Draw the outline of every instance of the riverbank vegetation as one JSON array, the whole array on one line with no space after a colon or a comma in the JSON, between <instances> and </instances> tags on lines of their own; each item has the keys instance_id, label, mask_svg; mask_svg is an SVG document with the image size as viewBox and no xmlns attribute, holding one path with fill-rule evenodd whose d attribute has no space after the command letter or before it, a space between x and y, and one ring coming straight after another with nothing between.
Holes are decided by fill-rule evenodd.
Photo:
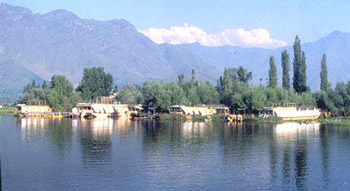
<instances>
[{"instance_id":1,"label":"riverbank vegetation","mask_svg":"<svg viewBox=\"0 0 350 191\"><path fill-rule=\"evenodd\" d=\"M12 115L17 111L16 107L10 106L2 106L0 109L0 115Z\"/></svg>"},{"instance_id":2,"label":"riverbank vegetation","mask_svg":"<svg viewBox=\"0 0 350 191\"><path fill-rule=\"evenodd\" d=\"M326 59L326 55L323 55L320 63L321 71L320 76L321 77L320 91L312 92L307 85L307 56L301 48L299 36L296 36L293 48L294 49L292 62L287 50L281 51L282 87L278 87L277 62L273 56L270 57L269 62L270 68L266 71L269 81L268 86L259 85L255 86L250 83L254 74L241 66L237 67L225 68L221 76L215 85L209 82L202 81L196 75L196 71L192 70L190 78L186 80L184 74L179 75L176 82L147 81L142 84L134 85L127 85L119 89L117 85L113 83L113 78L111 74L105 72L102 67L85 68L82 79L76 89L73 88L73 84L63 75L56 75L52 77L50 82L44 82L43 84L37 85L35 81L24 88L23 94L17 101L17 103L25 103L32 100L41 101L49 105L56 111L69 111L79 102L88 102L93 101L100 96L107 96L113 93L118 101L124 104L142 104L146 108L152 108L159 112L165 111L172 105L224 104L230 108L232 112L243 111L254 114L258 113L261 108L269 106L273 106L282 101L294 102L298 105L316 106L325 111L330 111L333 116L346 116L350 115L350 82L336 84L334 90L328 81L328 77Z\"/></svg>"}]
</instances>

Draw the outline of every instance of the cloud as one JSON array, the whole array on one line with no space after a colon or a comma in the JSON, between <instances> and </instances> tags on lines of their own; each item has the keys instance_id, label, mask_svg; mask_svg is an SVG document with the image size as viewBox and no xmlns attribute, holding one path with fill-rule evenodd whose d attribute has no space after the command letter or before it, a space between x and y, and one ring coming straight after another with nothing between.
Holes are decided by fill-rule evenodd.
<instances>
[{"instance_id":1,"label":"cloud","mask_svg":"<svg viewBox=\"0 0 350 191\"><path fill-rule=\"evenodd\" d=\"M178 44L193 43L197 42L205 46L223 46L228 45L246 47L275 48L288 45L287 43L281 40L274 39L270 37L270 33L266 29L262 29L244 30L243 28L233 29L227 29L219 33L215 34L211 34L206 32L202 29L185 23L183 26L173 26L168 29L160 28L150 28L143 30L138 30L143 34L152 40L156 43L160 44L164 43L168 43L176 45Z\"/></svg>"}]
</instances>

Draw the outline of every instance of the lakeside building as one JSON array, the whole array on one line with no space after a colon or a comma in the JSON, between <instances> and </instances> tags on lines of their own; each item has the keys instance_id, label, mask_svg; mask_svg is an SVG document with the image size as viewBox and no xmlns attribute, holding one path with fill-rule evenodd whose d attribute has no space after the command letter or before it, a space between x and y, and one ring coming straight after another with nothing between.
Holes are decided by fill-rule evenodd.
<instances>
[{"instance_id":1,"label":"lakeside building","mask_svg":"<svg viewBox=\"0 0 350 191\"><path fill-rule=\"evenodd\" d=\"M169 109L169 113L171 114L188 115L199 115L203 116L222 115L228 115L229 113L229 108L223 105L204 105L192 106L178 105L174 105Z\"/></svg>"}]
</instances>

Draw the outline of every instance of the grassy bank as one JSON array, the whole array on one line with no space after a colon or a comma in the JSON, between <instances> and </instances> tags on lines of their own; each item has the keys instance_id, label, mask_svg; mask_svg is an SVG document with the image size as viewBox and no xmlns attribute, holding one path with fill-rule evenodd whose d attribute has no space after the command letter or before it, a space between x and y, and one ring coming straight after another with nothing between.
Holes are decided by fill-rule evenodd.
<instances>
[{"instance_id":1,"label":"grassy bank","mask_svg":"<svg viewBox=\"0 0 350 191\"><path fill-rule=\"evenodd\" d=\"M163 121L174 121L172 120L177 121L186 121L186 117L181 115L176 115L164 114L160 114L159 117L160 120Z\"/></svg>"},{"instance_id":2,"label":"grassy bank","mask_svg":"<svg viewBox=\"0 0 350 191\"><path fill-rule=\"evenodd\" d=\"M17 108L16 107L8 106L2 106L4 107L0 108L0 115L13 115L17 110Z\"/></svg>"},{"instance_id":3,"label":"grassy bank","mask_svg":"<svg viewBox=\"0 0 350 191\"><path fill-rule=\"evenodd\" d=\"M326 118L318 119L316 121L323 124L342 125L340 126L350 126L350 118L340 117L334 117L330 118Z\"/></svg>"},{"instance_id":4,"label":"grassy bank","mask_svg":"<svg viewBox=\"0 0 350 191\"><path fill-rule=\"evenodd\" d=\"M323 118L312 120L308 120L296 121L299 122L306 122L304 123L313 122L318 122L322 124L328 124L346 126L350 126L350 118L340 117L333 117L329 118ZM245 120L250 121L252 121L260 123L264 122L269 123L276 123L289 122L287 121L283 121L274 116L270 116L272 117L263 118L261 117L249 117L251 118L246 117Z\"/></svg>"}]
</instances>

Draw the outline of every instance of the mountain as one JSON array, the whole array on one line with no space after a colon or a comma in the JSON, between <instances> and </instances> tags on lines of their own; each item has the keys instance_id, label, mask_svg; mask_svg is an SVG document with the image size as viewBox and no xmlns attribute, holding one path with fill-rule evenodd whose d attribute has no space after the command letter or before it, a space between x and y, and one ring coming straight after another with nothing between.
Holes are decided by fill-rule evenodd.
<instances>
[{"instance_id":1,"label":"mountain","mask_svg":"<svg viewBox=\"0 0 350 191\"><path fill-rule=\"evenodd\" d=\"M2 102L13 102L22 92L23 87L27 84L31 82L32 80L36 80L39 84L43 81L41 78L30 71L24 68L13 60L0 53L0 100L2 100Z\"/></svg>"},{"instance_id":2,"label":"mountain","mask_svg":"<svg viewBox=\"0 0 350 191\"><path fill-rule=\"evenodd\" d=\"M291 73L292 71L293 47L291 46L283 47L275 49L245 48L232 46L212 47L201 46L200 44L196 43L192 44L186 44L180 45L182 48L194 54L209 63L216 65L221 70L226 67L236 67L241 65L253 72L253 84L259 84L261 79L263 79L263 84L267 83L269 64L269 58L271 55L275 57L275 61L278 69L279 80L279 84L281 84L282 75L281 60L281 53L284 49L288 50L290 57ZM305 52L307 60L307 82L312 90L318 90L320 82L320 68L322 55L324 52L327 56L328 75L333 87L337 82L341 82L350 80L350 75L348 71L350 71L350 33L336 31L329 34L329 35L314 42L302 44L302 48Z\"/></svg>"},{"instance_id":3,"label":"mountain","mask_svg":"<svg viewBox=\"0 0 350 191\"><path fill-rule=\"evenodd\" d=\"M253 72L253 84L259 84L262 78L265 85L269 67L268 61L270 55L275 56L278 69L278 75L281 76L280 55L283 49L288 49L292 63L293 52L291 46L284 47L276 49L246 48L230 46L214 47L207 47L197 44L172 45L168 44L156 44L138 31L134 26L125 20L100 21L89 19L82 19L72 13L65 10L58 10L43 14L33 14L29 9L0 3L0 77L1 81L0 88L0 102L4 101L13 100L20 94L24 85L34 80L40 81L49 79L55 74L62 74L66 76L76 85L78 85L85 67L102 66L115 77L115 82L122 86L126 84L141 83L145 80L176 80L179 74L189 75L194 68L199 78L215 83L225 67L237 67L241 65ZM326 53L330 80L334 84L340 81L345 81L349 80L350 63L350 44L350 34L337 31L315 42L302 44L302 48L306 53L307 61L308 83L313 90L319 89L319 82L320 62L323 53Z\"/></svg>"},{"instance_id":4,"label":"mountain","mask_svg":"<svg viewBox=\"0 0 350 191\"><path fill-rule=\"evenodd\" d=\"M196 69L202 80L215 80L219 71L217 67L211 65L199 58L177 46L167 44L159 45L155 43L137 31L135 27L125 20L98 21L89 19L82 19L70 12L63 10L58 10L44 14L33 14L29 9L4 4L0 4L0 45L3 54L16 61L16 64L33 73L43 79L48 80L55 74L61 74L66 75L76 86L82 77L83 69L87 67L102 66L113 75L118 84L136 83L140 83L146 80L175 80L180 73L190 74L192 69Z\"/></svg>"}]
</instances>

